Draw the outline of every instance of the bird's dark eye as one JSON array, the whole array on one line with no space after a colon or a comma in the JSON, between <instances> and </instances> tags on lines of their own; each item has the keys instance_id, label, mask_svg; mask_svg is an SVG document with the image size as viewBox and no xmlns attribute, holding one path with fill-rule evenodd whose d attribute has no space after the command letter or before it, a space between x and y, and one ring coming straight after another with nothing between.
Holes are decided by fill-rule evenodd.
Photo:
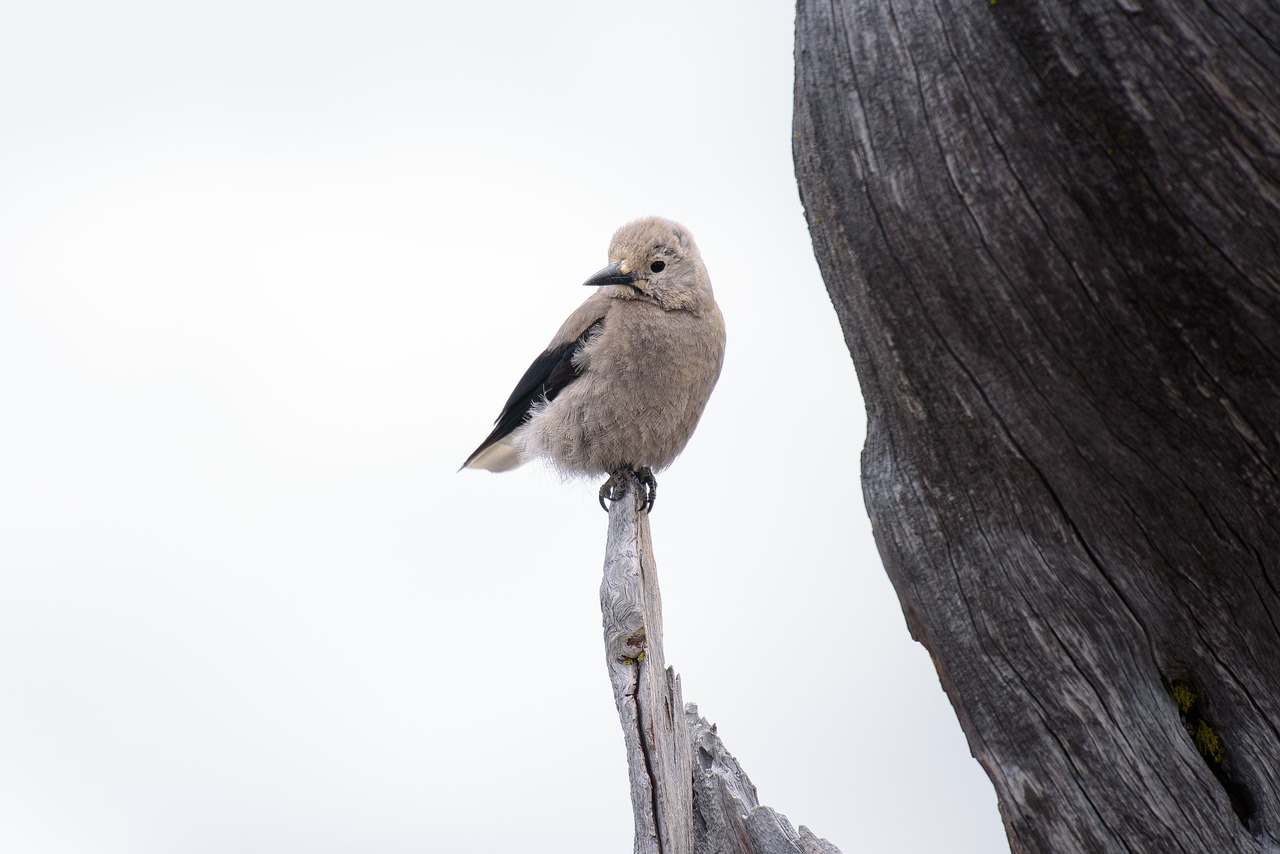
<instances>
[{"instance_id":1,"label":"bird's dark eye","mask_svg":"<svg viewBox=\"0 0 1280 854\"><path fill-rule=\"evenodd\" d=\"M651 272L658 273L665 269L665 262L659 260L651 263L650 268Z\"/></svg>"}]
</instances>

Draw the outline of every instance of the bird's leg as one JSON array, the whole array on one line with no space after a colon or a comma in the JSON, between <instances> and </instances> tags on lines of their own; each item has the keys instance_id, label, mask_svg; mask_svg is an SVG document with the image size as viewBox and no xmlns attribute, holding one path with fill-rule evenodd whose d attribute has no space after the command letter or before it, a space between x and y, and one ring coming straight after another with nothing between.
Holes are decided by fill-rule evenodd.
<instances>
[{"instance_id":1,"label":"bird's leg","mask_svg":"<svg viewBox=\"0 0 1280 854\"><path fill-rule=\"evenodd\" d=\"M639 484L644 487L646 492L645 503L645 512L650 513L656 500L657 488L657 482L651 467L646 466L638 469L635 473Z\"/></svg>"},{"instance_id":2,"label":"bird's leg","mask_svg":"<svg viewBox=\"0 0 1280 854\"><path fill-rule=\"evenodd\" d=\"M623 468L611 473L609 478L601 487L599 491L599 502L602 508L608 513L609 508L605 501L611 502L619 499L626 495L628 490L628 484L632 476L631 470Z\"/></svg>"}]
</instances>

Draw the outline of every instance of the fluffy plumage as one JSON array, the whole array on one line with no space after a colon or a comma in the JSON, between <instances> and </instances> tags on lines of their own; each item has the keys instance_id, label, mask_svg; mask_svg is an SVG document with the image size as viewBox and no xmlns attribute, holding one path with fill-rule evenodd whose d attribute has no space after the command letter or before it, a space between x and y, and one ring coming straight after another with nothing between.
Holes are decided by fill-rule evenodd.
<instances>
[{"instance_id":1,"label":"fluffy plumage","mask_svg":"<svg viewBox=\"0 0 1280 854\"><path fill-rule=\"evenodd\" d=\"M462 466L504 472L535 458L543 458L569 477L651 471L666 468L684 448L698 422L722 367L725 343L724 323L698 250L688 230L672 221L654 217L632 221L615 232L609 251L610 264L584 283L599 288L565 322L547 347L520 379L488 436Z\"/></svg>"}]
</instances>

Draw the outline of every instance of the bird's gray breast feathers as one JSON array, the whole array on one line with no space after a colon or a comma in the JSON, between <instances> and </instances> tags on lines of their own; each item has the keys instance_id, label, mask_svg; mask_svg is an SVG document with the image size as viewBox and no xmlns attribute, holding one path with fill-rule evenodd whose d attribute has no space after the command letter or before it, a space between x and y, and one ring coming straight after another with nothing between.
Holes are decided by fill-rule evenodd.
<instances>
[{"instance_id":1,"label":"bird's gray breast feathers","mask_svg":"<svg viewBox=\"0 0 1280 854\"><path fill-rule=\"evenodd\" d=\"M516 440L522 456L547 456L564 475L594 475L628 467L649 466L658 471L671 463L688 442L719 373L723 355L723 337L717 323L685 311L666 312L651 303L640 301L615 302L598 334L586 341L573 361L580 371L576 379L555 398L538 404ZM657 323L653 311L666 315Z\"/></svg>"}]
</instances>

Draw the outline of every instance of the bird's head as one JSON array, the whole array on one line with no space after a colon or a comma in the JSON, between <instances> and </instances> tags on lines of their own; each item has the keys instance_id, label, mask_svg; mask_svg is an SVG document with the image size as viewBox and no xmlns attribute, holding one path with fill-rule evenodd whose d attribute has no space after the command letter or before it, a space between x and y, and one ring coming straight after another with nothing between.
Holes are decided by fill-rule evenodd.
<instances>
[{"instance_id":1,"label":"bird's head","mask_svg":"<svg viewBox=\"0 0 1280 854\"><path fill-rule=\"evenodd\" d=\"M654 302L666 310L697 310L713 301L712 289L698 250L688 230L673 221L649 216L624 225L614 234L609 251L610 265L597 273L583 284L590 286L612 286L612 296L624 299L642 299Z\"/></svg>"}]
</instances>

